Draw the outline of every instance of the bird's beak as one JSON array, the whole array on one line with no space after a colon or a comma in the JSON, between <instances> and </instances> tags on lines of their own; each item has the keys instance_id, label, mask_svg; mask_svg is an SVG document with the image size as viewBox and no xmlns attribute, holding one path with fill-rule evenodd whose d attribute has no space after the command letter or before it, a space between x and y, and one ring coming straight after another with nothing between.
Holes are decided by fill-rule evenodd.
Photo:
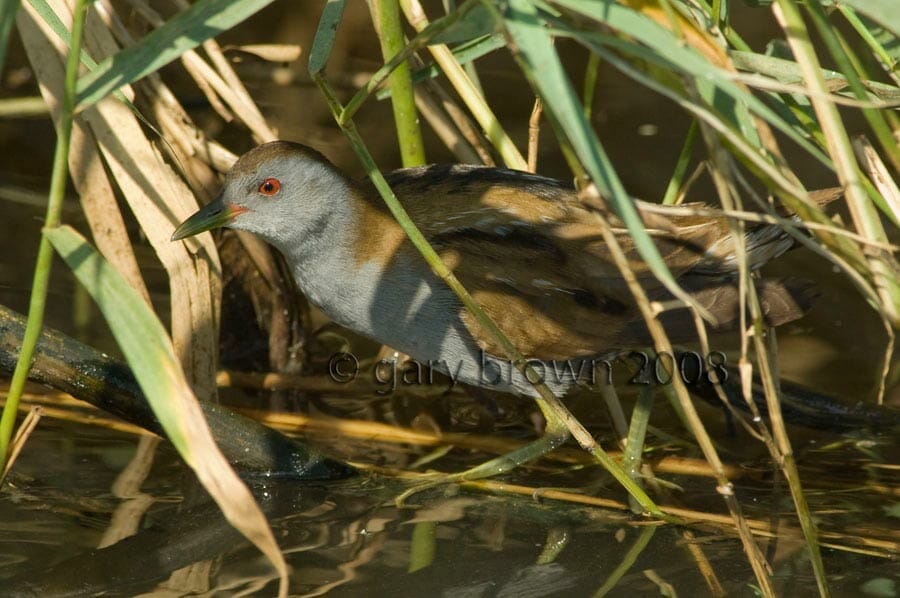
<instances>
[{"instance_id":1,"label":"bird's beak","mask_svg":"<svg viewBox=\"0 0 900 598\"><path fill-rule=\"evenodd\" d=\"M195 213L179 225L172 235L171 240L176 241L213 229L229 225L239 214L246 212L248 208L225 202L220 196Z\"/></svg>"}]
</instances>

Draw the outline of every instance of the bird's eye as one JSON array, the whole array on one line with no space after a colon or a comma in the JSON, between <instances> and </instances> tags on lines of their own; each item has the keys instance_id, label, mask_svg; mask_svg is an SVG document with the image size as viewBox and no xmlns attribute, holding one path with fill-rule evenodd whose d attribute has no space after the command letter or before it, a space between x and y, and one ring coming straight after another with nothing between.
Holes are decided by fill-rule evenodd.
<instances>
[{"instance_id":1,"label":"bird's eye","mask_svg":"<svg viewBox=\"0 0 900 598\"><path fill-rule=\"evenodd\" d=\"M276 195L280 190L281 184L279 180L275 178L267 178L259 185L258 190L260 194L270 197Z\"/></svg>"}]
</instances>

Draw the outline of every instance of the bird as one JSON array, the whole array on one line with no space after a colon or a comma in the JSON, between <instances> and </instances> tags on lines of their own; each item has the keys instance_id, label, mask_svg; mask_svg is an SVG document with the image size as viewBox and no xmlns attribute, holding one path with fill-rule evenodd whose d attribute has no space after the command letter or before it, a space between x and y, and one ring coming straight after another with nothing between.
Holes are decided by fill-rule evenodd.
<instances>
[{"instance_id":1,"label":"bird","mask_svg":"<svg viewBox=\"0 0 900 598\"><path fill-rule=\"evenodd\" d=\"M429 267L388 210L370 181L351 179L316 150L292 141L274 141L259 146L242 155L227 173L219 196L179 225L172 235L173 242L220 226L252 232L282 252L302 293L334 321L449 375L454 381L534 397L534 384L504 358L504 350L485 334L451 289ZM510 169L458 164L403 168L387 174L386 179L415 224L468 291L526 358L547 366L542 380L555 393L564 394L577 382L584 363L651 344L643 318L602 237L596 213L581 201L573 187L554 179ZM741 319L734 242L725 217L689 215L634 200L658 249L679 285L715 318L719 329L733 329ZM755 282L766 322L774 327L802 317L817 295L814 284L798 278L760 279ZM750 268L755 270L792 247L795 241L778 225L758 224L747 227L745 240ZM626 229L617 237L638 280L651 300L666 302L673 298L641 259ZM673 309L659 316L674 344L696 339L695 321L685 309ZM840 189L821 191L814 200L824 204L840 195ZM611 211L605 215L614 227L618 224Z\"/></svg>"}]
</instances>

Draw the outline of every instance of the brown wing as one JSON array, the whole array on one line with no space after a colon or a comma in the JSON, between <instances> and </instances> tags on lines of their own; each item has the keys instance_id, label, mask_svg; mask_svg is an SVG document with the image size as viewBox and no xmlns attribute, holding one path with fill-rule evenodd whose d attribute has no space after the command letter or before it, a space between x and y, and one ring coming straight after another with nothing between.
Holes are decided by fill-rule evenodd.
<instances>
[{"instance_id":1,"label":"brown wing","mask_svg":"<svg viewBox=\"0 0 900 598\"><path fill-rule=\"evenodd\" d=\"M573 190L555 180L519 172L500 169L458 166L432 166L393 172L388 178L393 189L425 236L431 239L464 230L471 240L477 233L482 241L515 231L518 240L531 236L546 249L564 254L572 262L571 269L577 280L595 293L631 303L631 295L610 255L597 224L597 216L582 204ZM681 230L663 218L657 218L651 233L664 259L676 277L690 270L702 260L709 240L704 231L710 227L701 224ZM647 290L655 289L660 285L636 251L628 233L624 231L618 238L636 275ZM618 220L609 215L614 227Z\"/></svg>"},{"instance_id":2,"label":"brown wing","mask_svg":"<svg viewBox=\"0 0 900 598\"><path fill-rule=\"evenodd\" d=\"M456 166L429 167L396 171L387 179L415 222L465 286L525 356L546 359L561 359L593 355L625 348L646 338L640 314L602 238L595 214L584 207L571 189L552 179L507 170ZM722 218L663 216L641 210L643 219L661 254L676 278L688 277L692 282L690 291L722 321L735 320L736 304L731 282L719 276L699 276L733 271L723 239L728 225ZM382 213L380 218L367 217L366 222L380 222L378 234L362 234L369 245L388 245L390 251L361 245L360 260L374 254L388 256L405 244L405 237L389 215ZM627 231L618 231L618 238L640 283L653 299L665 300L667 295L638 254ZM781 236L764 231L757 241L773 256L788 247L774 244ZM362 192L367 201L360 208L385 212L381 201L370 190ZM477 338L486 339L466 312L462 314ZM495 354L503 352L491 342L482 340L482 348ZM675 333L674 342L694 336L686 327L683 335ZM622 226L609 210L606 215L613 227Z\"/></svg>"},{"instance_id":3,"label":"brown wing","mask_svg":"<svg viewBox=\"0 0 900 598\"><path fill-rule=\"evenodd\" d=\"M586 275L553 242L532 230L512 230L502 235L486 235L477 229L460 229L433 237L431 241L457 277L490 316L524 355L542 359L561 359L592 355L622 348L621 330L637 316L630 300L627 304L584 285ZM502 354L502 350L488 339L489 335L480 330L468 311L462 311L462 316L484 349L489 353Z\"/></svg>"}]
</instances>

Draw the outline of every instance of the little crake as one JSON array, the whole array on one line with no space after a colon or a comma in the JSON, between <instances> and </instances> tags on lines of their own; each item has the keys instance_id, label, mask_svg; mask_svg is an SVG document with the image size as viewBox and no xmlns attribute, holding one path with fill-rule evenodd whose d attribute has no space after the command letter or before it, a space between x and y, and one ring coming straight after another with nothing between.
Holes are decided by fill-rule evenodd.
<instances>
[{"instance_id":1,"label":"little crake","mask_svg":"<svg viewBox=\"0 0 900 598\"><path fill-rule=\"evenodd\" d=\"M336 322L424 362L443 363L464 382L485 386L484 355L501 357L503 352L483 335L450 289L436 277L396 223L369 182L351 180L317 152L300 144L278 141L259 146L241 157L228 173L220 196L180 225L173 235L173 241L221 226L255 232L284 255L299 286L306 296ZM645 324L603 241L595 214L581 204L573 190L556 180L507 169L455 165L401 169L386 176L410 216L459 279L525 356L547 361L580 360L600 357L649 344ZM733 244L724 219L660 214L637 201L645 223L678 283L715 316L722 328L731 327L740 319ZM755 283L769 324L777 325L802 316L811 299L810 285L802 281L761 279ZM792 240L774 225L748 226L747 239L750 266L756 268L792 247ZM637 254L626 233L618 237L639 280L652 299L664 301L670 298ZM695 339L693 319L683 308L660 316L674 343ZM533 396L531 385L517 373L500 381L500 389ZM546 380L553 390L564 393L574 380ZM828 190L816 198L823 203L838 195ZM608 213L614 227L621 225Z\"/></svg>"}]
</instances>

